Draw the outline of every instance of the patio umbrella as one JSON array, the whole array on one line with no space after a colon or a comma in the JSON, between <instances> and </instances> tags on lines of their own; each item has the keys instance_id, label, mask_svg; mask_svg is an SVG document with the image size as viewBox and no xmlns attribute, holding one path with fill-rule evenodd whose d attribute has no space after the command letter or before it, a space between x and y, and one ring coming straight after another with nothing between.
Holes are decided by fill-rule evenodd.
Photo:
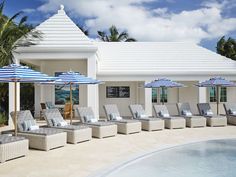
<instances>
[{"instance_id":1,"label":"patio umbrella","mask_svg":"<svg viewBox=\"0 0 236 177\"><path fill-rule=\"evenodd\" d=\"M164 93L164 88L175 88L184 87L184 85L180 83L175 82L165 78L161 78L157 79L149 83L145 84L145 88L160 88L162 89L162 93ZM162 104L164 104L164 99L162 99Z\"/></svg>"},{"instance_id":2,"label":"patio umbrella","mask_svg":"<svg viewBox=\"0 0 236 177\"><path fill-rule=\"evenodd\" d=\"M93 79L94 78L86 77L86 76L81 74L77 72L69 71L70 72L63 73L57 77L59 78L53 83L56 85L62 84L65 85L69 85L70 87L70 106L71 104L70 113L70 124L72 124L72 92L72 85L89 84L97 84L101 83L101 81Z\"/></svg>"},{"instance_id":3,"label":"patio umbrella","mask_svg":"<svg viewBox=\"0 0 236 177\"><path fill-rule=\"evenodd\" d=\"M205 81L198 84L195 84L199 87L214 87L216 88L216 92L217 98L216 97L217 107L217 116L219 113L219 88L222 87L235 87L236 85L235 83L227 80L221 77L212 77L214 78L210 78L210 79Z\"/></svg>"},{"instance_id":4,"label":"patio umbrella","mask_svg":"<svg viewBox=\"0 0 236 177\"><path fill-rule=\"evenodd\" d=\"M17 107L17 83L23 82L26 83L45 82L52 81L56 79L53 77L49 77L49 76L38 71L35 71L26 66L24 66L17 64L10 64L10 65L0 68L0 82L4 83L8 83L13 82L14 84L14 90L15 94L14 103L15 103L14 108L14 112L15 112L14 117L15 133L15 137L17 134L17 119L16 115Z\"/></svg>"}]
</instances>

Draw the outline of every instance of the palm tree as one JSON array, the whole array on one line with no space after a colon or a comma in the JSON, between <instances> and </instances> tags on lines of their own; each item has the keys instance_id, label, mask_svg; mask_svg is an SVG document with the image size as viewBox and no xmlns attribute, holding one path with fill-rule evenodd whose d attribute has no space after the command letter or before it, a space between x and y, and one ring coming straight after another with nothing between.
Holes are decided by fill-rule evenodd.
<instances>
[{"instance_id":1,"label":"palm tree","mask_svg":"<svg viewBox=\"0 0 236 177\"><path fill-rule=\"evenodd\" d=\"M235 39L229 37L226 41L225 38L225 36L223 36L217 43L217 48L216 46L217 52L217 53L232 59L232 60L236 60L236 43Z\"/></svg>"},{"instance_id":2,"label":"palm tree","mask_svg":"<svg viewBox=\"0 0 236 177\"><path fill-rule=\"evenodd\" d=\"M34 44L34 40L40 38L40 33L36 31L32 30L32 26L26 25L27 18L28 17L24 16L20 19L19 23L15 23L15 21L14 20L22 15L22 11L15 14L11 17L10 18L3 14L3 11L5 3L3 0L0 4L0 66L3 66L13 62L13 53L17 47L25 46L29 46ZM5 84L1 83L0 86L0 120L1 118L0 123L1 122L3 118L8 116L8 84Z\"/></svg>"},{"instance_id":3,"label":"palm tree","mask_svg":"<svg viewBox=\"0 0 236 177\"><path fill-rule=\"evenodd\" d=\"M125 31L124 31L120 33L119 32L117 28L115 27L117 26L112 25L109 29L109 34L108 34L104 31L98 31L98 35L99 39L105 42L134 42L137 40L133 38L130 38L128 33Z\"/></svg>"},{"instance_id":4,"label":"palm tree","mask_svg":"<svg viewBox=\"0 0 236 177\"><path fill-rule=\"evenodd\" d=\"M40 33L36 31L32 30L32 27L26 24L27 18L26 16L23 16L18 24L17 24L13 21L18 17L22 15L22 11L15 14L11 17L9 18L3 14L4 4L4 0L0 5L0 65L2 66L13 62L13 53L17 47L27 46L34 45L34 40L40 38Z\"/></svg>"}]
</instances>

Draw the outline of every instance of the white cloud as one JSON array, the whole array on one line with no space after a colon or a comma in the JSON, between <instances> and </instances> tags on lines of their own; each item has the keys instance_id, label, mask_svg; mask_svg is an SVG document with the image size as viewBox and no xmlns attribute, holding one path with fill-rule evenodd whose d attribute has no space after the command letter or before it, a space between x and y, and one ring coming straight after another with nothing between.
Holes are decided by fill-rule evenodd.
<instances>
[{"instance_id":1,"label":"white cloud","mask_svg":"<svg viewBox=\"0 0 236 177\"><path fill-rule=\"evenodd\" d=\"M143 3L148 3L154 1L154 0L99 0L44 0L48 1L37 9L43 12L48 12L55 11L59 8L59 4L65 4L65 10L74 16L81 16L86 17L85 25L90 29L90 33L96 34L96 30L106 30L113 24L120 28L122 30L126 30L129 32L130 36L135 38L139 41L189 41L198 43L204 39L210 39L217 38L230 32L236 30L236 18L225 18L221 15L224 10L232 0L225 0L220 3L216 0L212 0L204 1L201 8L195 10L185 11L178 13L172 13L166 8L149 9L144 7Z\"/></svg>"}]
</instances>

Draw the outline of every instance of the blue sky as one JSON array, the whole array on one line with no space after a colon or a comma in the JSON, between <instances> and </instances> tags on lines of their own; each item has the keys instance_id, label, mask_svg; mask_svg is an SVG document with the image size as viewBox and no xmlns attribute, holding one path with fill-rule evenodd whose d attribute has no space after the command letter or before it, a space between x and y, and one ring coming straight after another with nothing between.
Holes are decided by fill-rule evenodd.
<instances>
[{"instance_id":1,"label":"blue sky","mask_svg":"<svg viewBox=\"0 0 236 177\"><path fill-rule=\"evenodd\" d=\"M117 26L120 30L127 30L131 36L135 38L139 41L188 41L197 43L211 50L215 50L216 43L219 38L224 35L227 37L230 36L236 39L236 0L118 0L36 0L6 0L5 12L7 15L11 15L19 11L24 11L27 16L29 17L28 22L35 25L39 24L55 13L56 13L59 8L60 4L63 4L67 13L74 21L89 29L91 37L96 38L96 30L106 30L113 24Z\"/></svg>"}]
</instances>

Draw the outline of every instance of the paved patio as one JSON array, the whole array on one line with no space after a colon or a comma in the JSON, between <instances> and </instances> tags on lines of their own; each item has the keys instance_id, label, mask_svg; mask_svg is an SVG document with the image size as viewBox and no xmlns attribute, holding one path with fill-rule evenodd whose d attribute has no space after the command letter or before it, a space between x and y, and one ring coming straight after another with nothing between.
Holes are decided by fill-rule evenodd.
<instances>
[{"instance_id":1,"label":"paved patio","mask_svg":"<svg viewBox=\"0 0 236 177\"><path fill-rule=\"evenodd\" d=\"M225 127L217 127L197 128L193 129L189 128L176 130L168 130L152 132L142 132L138 134L128 135L119 135L113 138L97 139L92 139L92 141L75 145L67 144L66 147L53 150L46 152L42 151L30 150L28 156L10 161L0 164L0 177L50 177L54 176L59 177L85 177L92 174L96 174L96 172L110 167L114 164L124 161L136 156L167 146L171 146L203 140L223 138L236 138L236 126L229 126Z\"/></svg>"}]
</instances>

